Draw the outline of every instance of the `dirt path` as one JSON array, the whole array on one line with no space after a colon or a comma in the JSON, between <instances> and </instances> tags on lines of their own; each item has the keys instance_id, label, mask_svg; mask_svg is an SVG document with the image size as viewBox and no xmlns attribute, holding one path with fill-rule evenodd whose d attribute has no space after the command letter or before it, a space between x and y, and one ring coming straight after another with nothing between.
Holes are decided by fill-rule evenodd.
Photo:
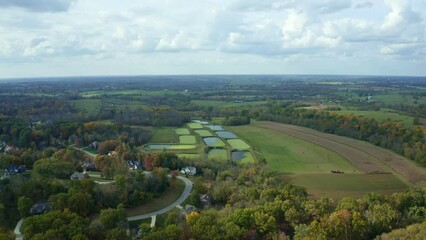
<instances>
[{"instance_id":1,"label":"dirt path","mask_svg":"<svg viewBox=\"0 0 426 240\"><path fill-rule=\"evenodd\" d=\"M316 144L336 152L353 164L356 168L365 173L373 173L377 172L388 173L393 173L406 183L415 183L426 179L426 169L416 166L415 163L390 151L373 145L369 143L358 140L331 134L323 133L307 128L292 125L270 122L259 122L253 125L256 127L268 129L302 139Z\"/></svg>"}]
</instances>

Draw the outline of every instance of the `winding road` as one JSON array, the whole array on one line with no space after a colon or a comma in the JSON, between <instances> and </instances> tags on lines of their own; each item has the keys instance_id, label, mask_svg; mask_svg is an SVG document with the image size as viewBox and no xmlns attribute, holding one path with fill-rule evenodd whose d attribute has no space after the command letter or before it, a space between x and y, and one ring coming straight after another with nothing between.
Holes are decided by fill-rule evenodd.
<instances>
[{"instance_id":1,"label":"winding road","mask_svg":"<svg viewBox=\"0 0 426 240\"><path fill-rule=\"evenodd\" d=\"M184 177L180 176L176 177L181 180L185 182L185 188L181 196L174 202L168 206L162 209L150 213L129 217L126 219L129 221L133 221L151 218L154 216L165 213L173 209L184 202L189 196L193 186L192 182L188 179Z\"/></svg>"}]
</instances>

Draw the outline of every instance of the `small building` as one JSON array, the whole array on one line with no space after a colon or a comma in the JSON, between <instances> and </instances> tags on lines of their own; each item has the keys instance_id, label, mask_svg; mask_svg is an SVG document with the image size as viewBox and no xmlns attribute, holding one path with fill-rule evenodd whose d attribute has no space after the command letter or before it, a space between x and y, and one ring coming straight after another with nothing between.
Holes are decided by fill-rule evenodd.
<instances>
[{"instance_id":1,"label":"small building","mask_svg":"<svg viewBox=\"0 0 426 240\"><path fill-rule=\"evenodd\" d=\"M50 210L50 207L48 203L37 203L33 205L30 210L30 214L35 215L42 214Z\"/></svg>"},{"instance_id":2,"label":"small building","mask_svg":"<svg viewBox=\"0 0 426 240\"><path fill-rule=\"evenodd\" d=\"M126 164L129 166L130 170L139 170L143 168L143 164L139 161L135 160L128 160L127 159Z\"/></svg>"},{"instance_id":3,"label":"small building","mask_svg":"<svg viewBox=\"0 0 426 240\"><path fill-rule=\"evenodd\" d=\"M196 173L196 168L194 167L187 166L183 168L182 169L180 172L182 174L184 174L194 176Z\"/></svg>"},{"instance_id":4,"label":"small building","mask_svg":"<svg viewBox=\"0 0 426 240\"><path fill-rule=\"evenodd\" d=\"M96 141L92 142L90 145L89 143L89 147L93 148L94 149L98 149L100 144L100 142Z\"/></svg>"},{"instance_id":5,"label":"small building","mask_svg":"<svg viewBox=\"0 0 426 240\"><path fill-rule=\"evenodd\" d=\"M88 178L90 178L88 174L86 173L74 172L70 177L71 180L80 180Z\"/></svg>"}]
</instances>

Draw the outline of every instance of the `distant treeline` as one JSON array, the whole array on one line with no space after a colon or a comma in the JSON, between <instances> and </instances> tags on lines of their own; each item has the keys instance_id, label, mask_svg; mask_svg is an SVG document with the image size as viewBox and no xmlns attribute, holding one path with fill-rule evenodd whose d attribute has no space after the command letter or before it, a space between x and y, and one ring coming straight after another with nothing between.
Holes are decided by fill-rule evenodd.
<instances>
[{"instance_id":1,"label":"distant treeline","mask_svg":"<svg viewBox=\"0 0 426 240\"><path fill-rule=\"evenodd\" d=\"M370 142L371 143L391 150L397 153L405 156L426 167L426 152L425 133L420 126L409 128L403 127L400 123L392 122L380 122L376 120L352 115L340 115L324 111L308 109L297 109L292 107L288 108L275 104L268 109L266 113L259 115L259 119L285 123L308 127L324 132L345 136Z\"/></svg>"}]
</instances>

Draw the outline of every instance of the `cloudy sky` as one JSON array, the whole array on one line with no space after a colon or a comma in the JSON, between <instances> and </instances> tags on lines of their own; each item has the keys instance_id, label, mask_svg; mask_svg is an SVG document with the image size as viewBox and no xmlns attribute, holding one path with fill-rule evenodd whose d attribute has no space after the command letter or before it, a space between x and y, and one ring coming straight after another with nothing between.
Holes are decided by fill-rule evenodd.
<instances>
[{"instance_id":1,"label":"cloudy sky","mask_svg":"<svg viewBox=\"0 0 426 240\"><path fill-rule=\"evenodd\" d=\"M35 76L130 75L161 74L344 74L389 75L426 75L426 0L230 0L12 0L0 0L0 78Z\"/></svg>"}]
</instances>

